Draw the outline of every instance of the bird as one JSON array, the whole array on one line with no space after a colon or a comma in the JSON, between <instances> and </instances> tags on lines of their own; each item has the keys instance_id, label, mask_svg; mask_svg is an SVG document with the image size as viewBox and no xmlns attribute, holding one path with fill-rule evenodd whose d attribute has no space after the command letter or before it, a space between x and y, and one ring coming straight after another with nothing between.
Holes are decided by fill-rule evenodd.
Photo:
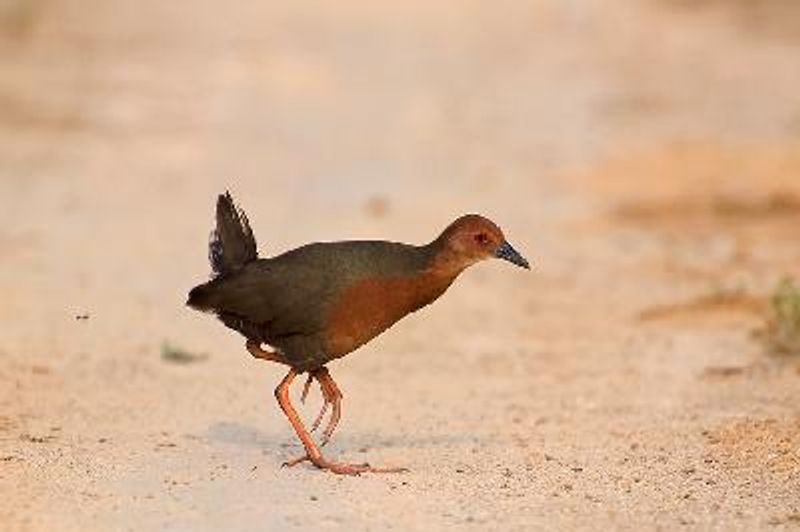
<instances>
[{"instance_id":1,"label":"bird","mask_svg":"<svg viewBox=\"0 0 800 532\"><path fill-rule=\"evenodd\" d=\"M212 271L210 280L191 289L186 303L190 308L215 315L224 325L245 337L245 349L255 358L288 366L288 372L275 390L275 398L304 448L305 454L284 463L287 467L308 461L319 469L342 475L357 475L367 472L401 472L406 468L371 466L367 463L355 464L333 461L324 456L321 450L330 440L340 421L343 395L325 365L354 351L385 331L404 317L429 305L441 296L465 269L486 259L497 258L529 270L530 264L506 239L501 229L488 218L475 214L461 215L428 244L415 245L379 240L353 240L310 243L271 257L259 257L256 241L247 216L227 191L217 197L215 226L209 238L208 253ZM290 388L297 375L308 374L300 399L304 403L314 380L318 383L323 399L321 410L308 430L290 400ZM331 413L318 445L311 435L320 425L329 409Z\"/></svg>"}]
</instances>

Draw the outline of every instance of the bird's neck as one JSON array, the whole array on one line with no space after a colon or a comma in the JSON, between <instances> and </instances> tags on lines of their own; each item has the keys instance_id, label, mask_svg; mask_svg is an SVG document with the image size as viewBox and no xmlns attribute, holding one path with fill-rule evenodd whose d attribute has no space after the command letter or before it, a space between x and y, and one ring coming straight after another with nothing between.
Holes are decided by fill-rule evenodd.
<instances>
[{"instance_id":1,"label":"bird's neck","mask_svg":"<svg viewBox=\"0 0 800 532\"><path fill-rule=\"evenodd\" d=\"M441 237L422 247L423 251L426 255L426 265L424 275L428 276L433 282L444 285L445 288L451 284L459 274L467 268L470 264L464 262L463 258L458 256L447 247Z\"/></svg>"}]
</instances>

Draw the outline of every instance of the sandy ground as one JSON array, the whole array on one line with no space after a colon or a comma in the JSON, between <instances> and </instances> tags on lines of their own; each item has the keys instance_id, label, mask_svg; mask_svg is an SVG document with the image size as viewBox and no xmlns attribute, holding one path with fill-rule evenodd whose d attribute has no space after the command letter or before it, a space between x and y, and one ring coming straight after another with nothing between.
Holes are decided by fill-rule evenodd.
<instances>
[{"instance_id":1,"label":"sandy ground","mask_svg":"<svg viewBox=\"0 0 800 532\"><path fill-rule=\"evenodd\" d=\"M800 274L800 9L790 1L724 1L404 2L402 6L351 2L311 3L5 0L0 2L0 525L1 530L614 529L754 529L800 527L800 360L769 356L755 332L763 326L767 296L782 276ZM469 270L440 302L398 325L383 337L330 367L345 392L345 418L328 452L339 459L408 466L409 474L342 478L305 467L279 468L299 448L271 393L285 370L251 360L238 336L183 305L188 288L207 277L206 245L215 194L229 187L249 212L263 255L311 241L371 237L424 243L460 212L481 212L495 219L536 266L532 274L495 262ZM161 357L164 342L198 355L181 365ZM311 418L320 404L317 394L302 413Z\"/></svg>"}]
</instances>

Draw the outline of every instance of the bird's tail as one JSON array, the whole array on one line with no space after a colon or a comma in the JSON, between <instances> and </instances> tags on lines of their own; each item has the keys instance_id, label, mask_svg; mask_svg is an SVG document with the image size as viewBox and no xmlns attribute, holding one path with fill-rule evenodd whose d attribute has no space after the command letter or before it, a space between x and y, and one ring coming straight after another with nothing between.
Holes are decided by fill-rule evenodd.
<instances>
[{"instance_id":1,"label":"bird's tail","mask_svg":"<svg viewBox=\"0 0 800 532\"><path fill-rule=\"evenodd\" d=\"M216 209L216 227L212 230L209 240L209 259L212 270L211 276L212 280L195 287L191 290L186 304L198 310L208 311L214 309L216 295L223 277L240 269L245 265L258 258L256 242L245 213L236 206L229 192L218 197Z\"/></svg>"},{"instance_id":2,"label":"bird's tail","mask_svg":"<svg viewBox=\"0 0 800 532\"><path fill-rule=\"evenodd\" d=\"M230 193L226 191L226 193L219 195L216 207L216 226L211 233L209 241L209 259L212 270L212 277L217 277L237 271L246 264L258 258L256 242L245 213L235 205Z\"/></svg>"}]
</instances>

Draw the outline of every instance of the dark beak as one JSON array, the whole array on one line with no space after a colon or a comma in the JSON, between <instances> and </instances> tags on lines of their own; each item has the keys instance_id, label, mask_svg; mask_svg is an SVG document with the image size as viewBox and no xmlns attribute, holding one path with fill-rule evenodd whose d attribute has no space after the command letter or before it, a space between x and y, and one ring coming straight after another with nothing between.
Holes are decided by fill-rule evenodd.
<instances>
[{"instance_id":1,"label":"dark beak","mask_svg":"<svg viewBox=\"0 0 800 532\"><path fill-rule=\"evenodd\" d=\"M530 269L530 266L527 260L506 241L505 241L496 249L494 255L498 258L505 260L526 269Z\"/></svg>"}]
</instances>

